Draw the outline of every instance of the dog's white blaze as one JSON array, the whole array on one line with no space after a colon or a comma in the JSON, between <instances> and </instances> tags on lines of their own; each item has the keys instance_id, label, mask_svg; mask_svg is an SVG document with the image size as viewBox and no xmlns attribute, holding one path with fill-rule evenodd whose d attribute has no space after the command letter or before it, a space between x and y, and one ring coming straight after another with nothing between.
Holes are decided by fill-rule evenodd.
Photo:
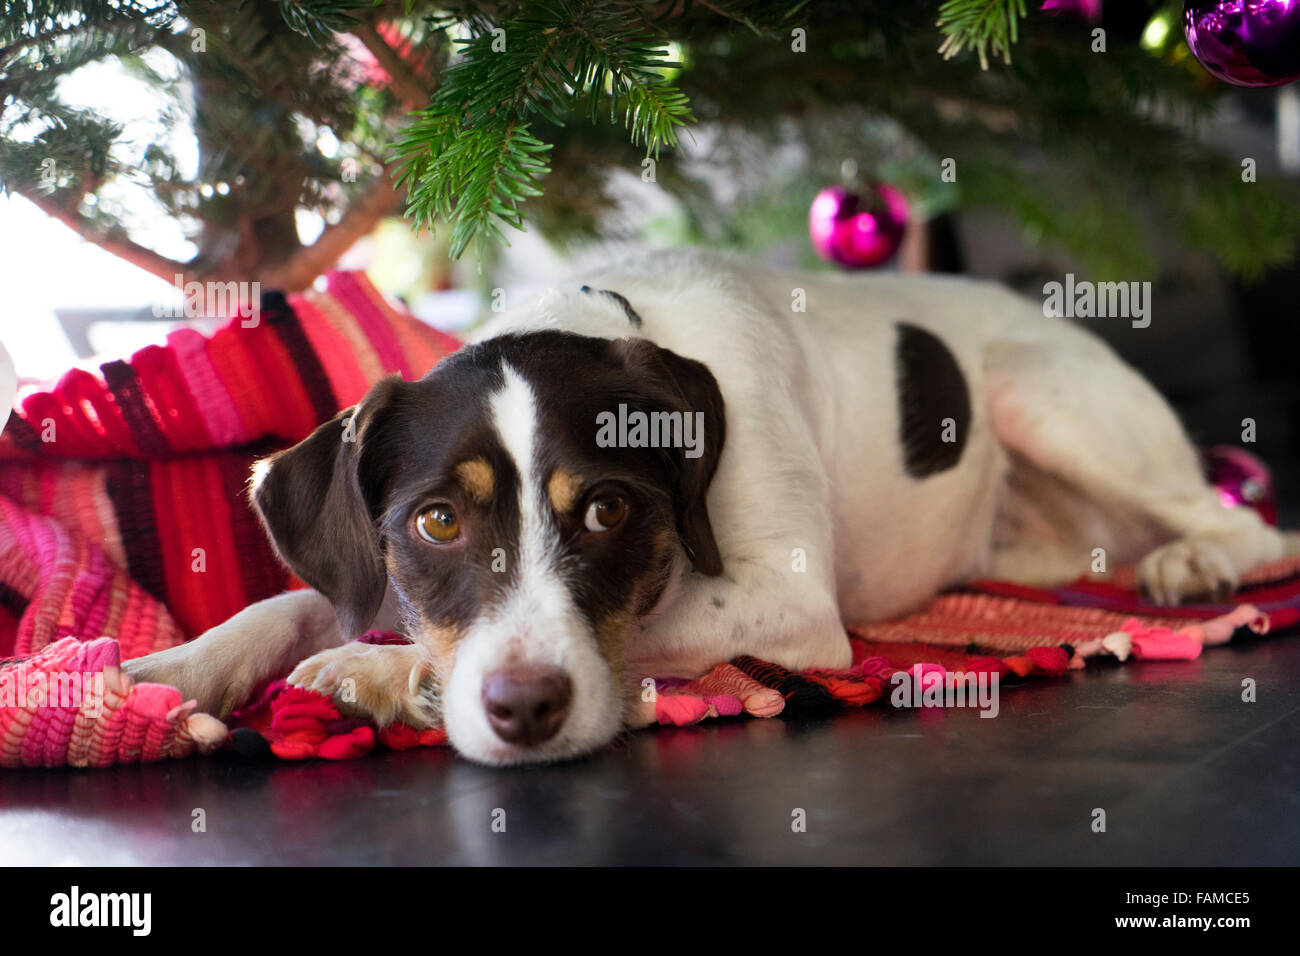
<instances>
[{"instance_id":1,"label":"dog's white blaze","mask_svg":"<svg viewBox=\"0 0 1300 956\"><path fill-rule=\"evenodd\" d=\"M518 564L508 593L470 625L457 652L456 664L444 698L444 716L450 740L466 756L492 763L517 762L523 755L500 740L488 725L481 701L481 685L486 674L507 666L555 666L565 669L574 685L570 714L558 736L534 751L561 756L585 750L609 737L623 719L608 667L596 648L594 637L560 576L555 558L558 534L544 490L536 453L538 426L535 396L531 387L509 364L503 364L504 386L490 397L491 420L519 476L519 506L520 518Z\"/></svg>"},{"instance_id":2,"label":"dog's white blaze","mask_svg":"<svg viewBox=\"0 0 1300 956\"><path fill-rule=\"evenodd\" d=\"M511 652L522 655L527 663L562 666L575 638L587 630L556 567L554 548L559 536L544 495L542 476L538 473L535 440L538 429L535 398L532 388L509 364L503 364L505 386L491 397L492 421L519 474L519 504L520 518L518 564L510 593L498 607L491 610L498 623L516 636L512 639L527 646L510 648Z\"/></svg>"},{"instance_id":3,"label":"dog's white blaze","mask_svg":"<svg viewBox=\"0 0 1300 956\"><path fill-rule=\"evenodd\" d=\"M525 579L542 577L551 563L548 553L548 539L554 536L552 524L540 500L540 481L536 471L534 439L537 428L535 397L529 384L508 364L503 364L505 386L491 397L492 420L506 451L512 459L520 478L519 501L521 520L520 528L518 590L525 590Z\"/></svg>"}]
</instances>

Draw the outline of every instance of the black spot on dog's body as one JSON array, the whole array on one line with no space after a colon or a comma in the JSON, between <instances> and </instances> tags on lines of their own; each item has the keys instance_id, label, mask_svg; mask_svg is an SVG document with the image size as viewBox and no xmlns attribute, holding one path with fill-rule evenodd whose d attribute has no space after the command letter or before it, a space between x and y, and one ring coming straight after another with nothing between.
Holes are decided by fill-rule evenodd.
<instances>
[{"instance_id":1,"label":"black spot on dog's body","mask_svg":"<svg viewBox=\"0 0 1300 956\"><path fill-rule=\"evenodd\" d=\"M599 293L609 297L619 304L632 326L639 329L643 324L642 318L632 307L629 301L622 295L611 290L603 289L598 290L584 284L580 290L585 293Z\"/></svg>"},{"instance_id":2,"label":"black spot on dog's body","mask_svg":"<svg viewBox=\"0 0 1300 956\"><path fill-rule=\"evenodd\" d=\"M896 372L899 407L899 434L905 470L912 478L922 478L943 472L955 466L960 460L968 438L972 415L970 392L965 378L953 354L939 338L927 330L905 323L897 323L898 335L896 345Z\"/></svg>"}]
</instances>

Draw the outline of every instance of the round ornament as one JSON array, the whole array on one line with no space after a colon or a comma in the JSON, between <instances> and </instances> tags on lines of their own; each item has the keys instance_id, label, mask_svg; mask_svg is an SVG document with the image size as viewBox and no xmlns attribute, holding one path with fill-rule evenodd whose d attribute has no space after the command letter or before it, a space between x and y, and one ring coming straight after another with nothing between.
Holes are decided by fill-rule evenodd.
<instances>
[{"instance_id":1,"label":"round ornament","mask_svg":"<svg viewBox=\"0 0 1300 956\"><path fill-rule=\"evenodd\" d=\"M1268 87L1282 85L1300 77L1300 3L1295 0L1186 0L1184 7L1184 27L1189 46L1196 58L1209 73L1226 82L1243 87Z\"/></svg>"},{"instance_id":2,"label":"round ornament","mask_svg":"<svg viewBox=\"0 0 1300 956\"><path fill-rule=\"evenodd\" d=\"M1223 504L1228 507L1248 506L1256 509L1267 524L1277 525L1277 501L1270 470L1259 458L1237 446L1213 446L1203 452L1203 461L1207 478L1217 491Z\"/></svg>"},{"instance_id":3,"label":"round ornament","mask_svg":"<svg viewBox=\"0 0 1300 956\"><path fill-rule=\"evenodd\" d=\"M820 257L850 269L858 269L880 266L894 257L901 246L909 218L908 202L899 191L884 183L876 182L863 187L834 185L822 190L815 198L810 208L809 231L814 249Z\"/></svg>"}]
</instances>

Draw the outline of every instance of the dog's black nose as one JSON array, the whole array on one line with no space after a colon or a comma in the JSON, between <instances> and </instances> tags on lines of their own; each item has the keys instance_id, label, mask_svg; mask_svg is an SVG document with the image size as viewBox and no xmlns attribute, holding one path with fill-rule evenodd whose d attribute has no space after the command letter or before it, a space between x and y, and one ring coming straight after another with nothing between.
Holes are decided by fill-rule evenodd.
<instances>
[{"instance_id":1,"label":"dog's black nose","mask_svg":"<svg viewBox=\"0 0 1300 956\"><path fill-rule=\"evenodd\" d=\"M531 746L552 738L559 731L568 713L572 696L572 685L568 674L558 668L538 669L516 669L498 670L487 675L482 686L482 699L489 724L500 738L509 743Z\"/></svg>"}]
</instances>

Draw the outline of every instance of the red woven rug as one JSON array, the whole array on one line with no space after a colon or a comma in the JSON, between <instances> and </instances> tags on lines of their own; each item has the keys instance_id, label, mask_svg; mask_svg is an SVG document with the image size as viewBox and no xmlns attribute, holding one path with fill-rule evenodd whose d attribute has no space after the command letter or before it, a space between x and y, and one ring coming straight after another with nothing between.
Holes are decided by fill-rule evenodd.
<instances>
[{"instance_id":1,"label":"red woven rug","mask_svg":"<svg viewBox=\"0 0 1300 956\"><path fill-rule=\"evenodd\" d=\"M1300 558L1291 558L1253 570L1232 603L1191 605L1175 608L1154 606L1138 597L1131 568L1116 574L1112 581L1081 580L1063 588L1037 589L998 581L979 581L962 590L942 595L923 611L897 620L849 627L855 662L848 670L793 673L754 658L738 658L695 680L657 682L654 701L643 701L642 722L680 724L743 712L761 716L871 704L896 692L915 694L915 684L945 686L959 675L996 675L1000 686L1010 686L1030 678L1060 676L1094 658L1189 659L1208 647L1300 630Z\"/></svg>"},{"instance_id":2,"label":"red woven rug","mask_svg":"<svg viewBox=\"0 0 1300 956\"><path fill-rule=\"evenodd\" d=\"M630 692L641 695L632 726L687 725L718 717L824 714L848 706L990 706L990 696L1035 678L1058 677L1094 658L1186 659L1197 656L1207 647L1293 632L1300 627L1300 557L1256 569L1232 604L1162 608L1143 603L1132 586L1132 572L1120 573L1113 582L1080 581L1059 589L1033 589L1003 582L981 581L962 591L940 596L924 611L898 620L849 628L854 663L848 669L793 672L753 657L738 657L697 678L658 679L646 686L636 679ZM269 752L286 759L352 759L378 746L396 749L447 743L441 730L418 731L400 726L379 730L365 721L343 717L325 697L278 683L240 714L232 745L250 754ZM362 640L386 644L403 638L373 631Z\"/></svg>"}]
</instances>

